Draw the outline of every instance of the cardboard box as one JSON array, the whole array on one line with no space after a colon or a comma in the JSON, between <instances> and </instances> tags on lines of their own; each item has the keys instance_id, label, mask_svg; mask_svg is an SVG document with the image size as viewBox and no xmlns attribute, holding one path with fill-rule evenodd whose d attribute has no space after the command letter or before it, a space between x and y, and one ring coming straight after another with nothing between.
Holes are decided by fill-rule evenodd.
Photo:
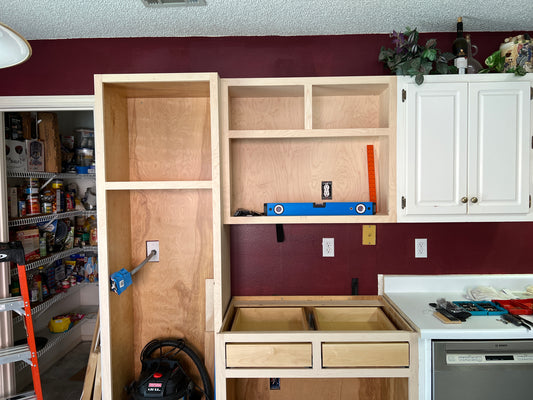
<instances>
[{"instance_id":1,"label":"cardboard box","mask_svg":"<svg viewBox=\"0 0 533 400\"><path fill-rule=\"evenodd\" d=\"M39 140L34 139L32 140L26 140L27 159L29 172L44 172L45 164L45 154L44 143Z\"/></svg>"},{"instance_id":2,"label":"cardboard box","mask_svg":"<svg viewBox=\"0 0 533 400\"><path fill-rule=\"evenodd\" d=\"M6 167L8 171L13 172L27 172L27 155L26 146L25 142L21 141L13 140L5 140L6 148Z\"/></svg>"},{"instance_id":3,"label":"cardboard box","mask_svg":"<svg viewBox=\"0 0 533 400\"><path fill-rule=\"evenodd\" d=\"M16 232L16 240L21 242L23 246L25 255L25 259L26 263L34 261L40 258L39 239L39 230L36 228L32 229L21 230Z\"/></svg>"},{"instance_id":4,"label":"cardboard box","mask_svg":"<svg viewBox=\"0 0 533 400\"><path fill-rule=\"evenodd\" d=\"M18 206L18 189L15 185L14 187L8 187L8 214L9 218L17 218L19 217Z\"/></svg>"}]
</instances>

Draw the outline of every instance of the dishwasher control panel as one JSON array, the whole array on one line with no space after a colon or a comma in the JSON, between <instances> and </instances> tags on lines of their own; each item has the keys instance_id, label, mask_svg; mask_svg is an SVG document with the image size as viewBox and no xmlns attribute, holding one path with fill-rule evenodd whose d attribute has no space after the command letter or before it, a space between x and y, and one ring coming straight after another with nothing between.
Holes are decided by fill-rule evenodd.
<instances>
[{"instance_id":1,"label":"dishwasher control panel","mask_svg":"<svg viewBox=\"0 0 533 400\"><path fill-rule=\"evenodd\" d=\"M462 353L448 353L446 356L446 363L449 365L474 364L518 364L516 363L528 364L533 363L533 353L500 353L496 354Z\"/></svg>"}]
</instances>

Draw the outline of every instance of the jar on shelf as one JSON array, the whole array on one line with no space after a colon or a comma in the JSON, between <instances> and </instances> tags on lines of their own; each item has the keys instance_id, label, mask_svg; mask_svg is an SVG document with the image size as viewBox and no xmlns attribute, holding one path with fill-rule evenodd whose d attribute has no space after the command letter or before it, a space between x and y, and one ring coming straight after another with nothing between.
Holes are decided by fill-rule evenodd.
<instances>
[{"instance_id":1,"label":"jar on shelf","mask_svg":"<svg viewBox=\"0 0 533 400\"><path fill-rule=\"evenodd\" d=\"M66 211L66 205L64 193L63 188L63 179L54 179L52 183L52 191L54 194L52 204L52 209L54 213L60 213Z\"/></svg>"},{"instance_id":2,"label":"jar on shelf","mask_svg":"<svg viewBox=\"0 0 533 400\"><path fill-rule=\"evenodd\" d=\"M35 194L28 194L26 198L26 215L31 215L40 214L41 210L40 203L39 194L37 193Z\"/></svg>"}]
</instances>

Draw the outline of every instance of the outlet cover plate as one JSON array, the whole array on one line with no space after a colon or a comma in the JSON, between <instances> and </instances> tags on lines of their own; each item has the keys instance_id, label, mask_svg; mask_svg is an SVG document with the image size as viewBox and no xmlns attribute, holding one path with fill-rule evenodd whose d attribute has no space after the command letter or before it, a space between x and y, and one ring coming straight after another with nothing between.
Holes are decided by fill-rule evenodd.
<instances>
[{"instance_id":1,"label":"outlet cover plate","mask_svg":"<svg viewBox=\"0 0 533 400\"><path fill-rule=\"evenodd\" d=\"M415 258L427 258L427 238L416 238L415 241Z\"/></svg>"},{"instance_id":2,"label":"outlet cover plate","mask_svg":"<svg viewBox=\"0 0 533 400\"><path fill-rule=\"evenodd\" d=\"M334 257L334 238L322 238L322 243L323 257Z\"/></svg>"}]
</instances>

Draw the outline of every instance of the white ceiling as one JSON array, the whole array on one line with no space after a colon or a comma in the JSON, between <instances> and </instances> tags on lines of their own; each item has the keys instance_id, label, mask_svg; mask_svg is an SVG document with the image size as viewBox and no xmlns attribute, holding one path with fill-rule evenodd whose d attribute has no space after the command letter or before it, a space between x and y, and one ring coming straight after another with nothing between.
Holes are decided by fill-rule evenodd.
<instances>
[{"instance_id":1,"label":"white ceiling","mask_svg":"<svg viewBox=\"0 0 533 400\"><path fill-rule=\"evenodd\" d=\"M284 36L377 33L388 33L394 30L402 30L407 26L423 32L449 32L455 30L456 16L463 16L465 31L514 31L533 32L533 0L518 1L498 0L268 0L207 0L207 6L146 8L140 0L0 0L0 22L7 24L29 40L38 39L92 38L115 37L175 37L198 36L253 36L276 35Z\"/></svg>"}]
</instances>

